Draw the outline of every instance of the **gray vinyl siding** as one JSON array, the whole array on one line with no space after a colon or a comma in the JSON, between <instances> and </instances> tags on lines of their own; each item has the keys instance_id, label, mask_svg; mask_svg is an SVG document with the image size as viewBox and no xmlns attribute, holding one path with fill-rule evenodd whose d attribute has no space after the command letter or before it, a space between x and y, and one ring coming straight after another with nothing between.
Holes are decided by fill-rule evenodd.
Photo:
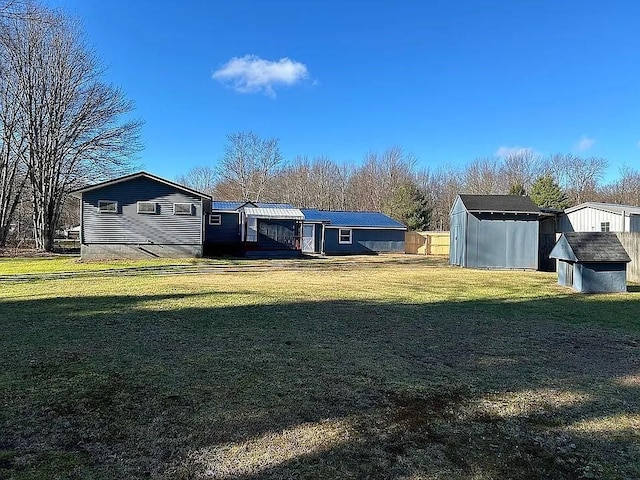
<instances>
[{"instance_id":1,"label":"gray vinyl siding","mask_svg":"<svg viewBox=\"0 0 640 480\"><path fill-rule=\"evenodd\" d=\"M363 229L351 228L352 232L352 244L340 244L338 241L338 233L339 229L337 228L325 228L325 253L330 254L383 253L404 253L405 247L405 230L378 229Z\"/></svg>"},{"instance_id":2,"label":"gray vinyl siding","mask_svg":"<svg viewBox=\"0 0 640 480\"><path fill-rule=\"evenodd\" d=\"M146 244L169 245L202 245L202 237L203 207L201 198L170 186L144 177L133 178L133 179L82 193L82 244ZM101 200L118 201L117 213L99 213L97 204ZM156 202L156 214L137 214L137 201ZM193 205L191 215L173 215L173 203L189 203Z\"/></svg>"}]
</instances>

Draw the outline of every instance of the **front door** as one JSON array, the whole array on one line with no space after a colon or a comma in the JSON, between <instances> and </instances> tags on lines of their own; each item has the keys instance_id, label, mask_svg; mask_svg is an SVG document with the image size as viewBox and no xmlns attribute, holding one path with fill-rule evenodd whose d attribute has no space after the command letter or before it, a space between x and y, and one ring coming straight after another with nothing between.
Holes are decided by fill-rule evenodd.
<instances>
[{"instance_id":1,"label":"front door","mask_svg":"<svg viewBox=\"0 0 640 480\"><path fill-rule=\"evenodd\" d=\"M315 253L315 224L303 224L302 245L302 253Z\"/></svg>"}]
</instances>

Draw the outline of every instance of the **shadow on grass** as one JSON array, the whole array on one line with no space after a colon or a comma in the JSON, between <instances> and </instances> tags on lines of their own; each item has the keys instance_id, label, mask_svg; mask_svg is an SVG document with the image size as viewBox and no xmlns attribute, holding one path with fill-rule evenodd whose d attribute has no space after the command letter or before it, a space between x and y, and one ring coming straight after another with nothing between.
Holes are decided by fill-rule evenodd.
<instances>
[{"instance_id":1,"label":"shadow on grass","mask_svg":"<svg viewBox=\"0 0 640 480\"><path fill-rule=\"evenodd\" d=\"M340 301L301 302L215 307L206 304L215 291L199 294L73 298L0 302L3 331L0 354L3 432L0 441L0 475L36 478L50 475L101 478L393 478L417 476L448 478L631 478L640 477L640 444L636 428L640 409L640 302L605 297L601 300L574 295L519 302L488 301L411 304Z\"/></svg>"}]
</instances>

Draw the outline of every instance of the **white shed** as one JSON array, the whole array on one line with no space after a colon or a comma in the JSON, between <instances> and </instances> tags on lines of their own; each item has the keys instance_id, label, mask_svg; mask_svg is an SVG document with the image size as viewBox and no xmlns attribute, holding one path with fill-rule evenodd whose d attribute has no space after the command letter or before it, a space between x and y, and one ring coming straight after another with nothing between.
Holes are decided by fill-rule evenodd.
<instances>
[{"instance_id":1,"label":"white shed","mask_svg":"<svg viewBox=\"0 0 640 480\"><path fill-rule=\"evenodd\" d=\"M640 207L627 205L593 202L587 202L565 210L559 219L559 224L560 232L640 232Z\"/></svg>"}]
</instances>

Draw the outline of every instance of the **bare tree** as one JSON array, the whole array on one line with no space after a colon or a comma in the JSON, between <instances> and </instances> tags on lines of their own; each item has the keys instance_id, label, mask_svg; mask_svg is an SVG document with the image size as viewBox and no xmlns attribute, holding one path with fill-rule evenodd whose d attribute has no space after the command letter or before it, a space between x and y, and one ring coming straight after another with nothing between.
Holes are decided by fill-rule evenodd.
<instances>
[{"instance_id":1,"label":"bare tree","mask_svg":"<svg viewBox=\"0 0 640 480\"><path fill-rule=\"evenodd\" d=\"M350 178L347 193L347 206L352 209L359 210L372 210L381 211L389 199L399 187L414 180L414 171L417 159L413 156L406 153L399 147L392 147L380 154L373 152L367 154L362 165L354 171Z\"/></svg>"},{"instance_id":2,"label":"bare tree","mask_svg":"<svg viewBox=\"0 0 640 480\"><path fill-rule=\"evenodd\" d=\"M520 190L517 186L522 187L525 192L529 191L534 181L542 172L542 161L540 157L529 150L509 155L503 159L500 174L501 178L502 190L506 188L507 192L511 190L516 191Z\"/></svg>"},{"instance_id":3,"label":"bare tree","mask_svg":"<svg viewBox=\"0 0 640 480\"><path fill-rule=\"evenodd\" d=\"M79 28L67 18L44 8L28 4L22 16L8 18L2 23L1 47L6 61L5 68L12 71L14 99L23 119L22 133L27 147L22 155L33 195L33 217L36 246L47 251L52 250L55 231L66 198L70 190L84 182L127 171L131 157L140 149L139 138L140 121L120 122L121 118L133 109L120 90L100 81L101 70L95 57L82 40Z\"/></svg>"},{"instance_id":4,"label":"bare tree","mask_svg":"<svg viewBox=\"0 0 640 480\"><path fill-rule=\"evenodd\" d=\"M4 247L13 224L16 211L19 204L26 180L25 169L20 159L24 157L26 146L25 138L22 131L23 125L23 119L18 105L14 102L15 94L13 90L15 86L15 80L12 76L13 72L5 67L6 61L0 56L0 247ZM0 55L4 52L0 51Z\"/></svg>"},{"instance_id":5,"label":"bare tree","mask_svg":"<svg viewBox=\"0 0 640 480\"><path fill-rule=\"evenodd\" d=\"M472 194L480 194L485 195L502 193L503 187L501 184L501 167L499 163L496 159L486 158L479 158L474 160L467 166L464 178L465 192Z\"/></svg>"},{"instance_id":6,"label":"bare tree","mask_svg":"<svg viewBox=\"0 0 640 480\"><path fill-rule=\"evenodd\" d=\"M569 201L572 205L581 203L596 198L598 189L601 181L608 166L607 160L603 158L593 157L585 158L569 154L558 154L548 158L545 163L545 169L547 174L551 174L559 184L569 195Z\"/></svg>"},{"instance_id":7,"label":"bare tree","mask_svg":"<svg viewBox=\"0 0 640 480\"><path fill-rule=\"evenodd\" d=\"M279 142L277 138L263 139L251 131L228 134L224 155L219 164L218 171L221 181L229 183L238 187L242 200L260 201L270 178L275 174L282 162L282 158L279 148Z\"/></svg>"},{"instance_id":8,"label":"bare tree","mask_svg":"<svg viewBox=\"0 0 640 480\"><path fill-rule=\"evenodd\" d=\"M432 209L429 228L433 230L447 230L449 227L449 212L457 195L464 190L464 179L465 175L458 169L451 166L442 166L433 172L426 169L420 171L417 176L418 185L426 194Z\"/></svg>"},{"instance_id":9,"label":"bare tree","mask_svg":"<svg viewBox=\"0 0 640 480\"><path fill-rule=\"evenodd\" d=\"M211 195L214 194L218 178L215 170L206 166L199 166L193 168L183 175L178 176L176 179L177 183L178 183L191 188L197 191Z\"/></svg>"},{"instance_id":10,"label":"bare tree","mask_svg":"<svg viewBox=\"0 0 640 480\"><path fill-rule=\"evenodd\" d=\"M600 191L600 196L599 200L606 202L640 206L640 171L624 165L620 170L620 177L613 182L603 187Z\"/></svg>"}]
</instances>

